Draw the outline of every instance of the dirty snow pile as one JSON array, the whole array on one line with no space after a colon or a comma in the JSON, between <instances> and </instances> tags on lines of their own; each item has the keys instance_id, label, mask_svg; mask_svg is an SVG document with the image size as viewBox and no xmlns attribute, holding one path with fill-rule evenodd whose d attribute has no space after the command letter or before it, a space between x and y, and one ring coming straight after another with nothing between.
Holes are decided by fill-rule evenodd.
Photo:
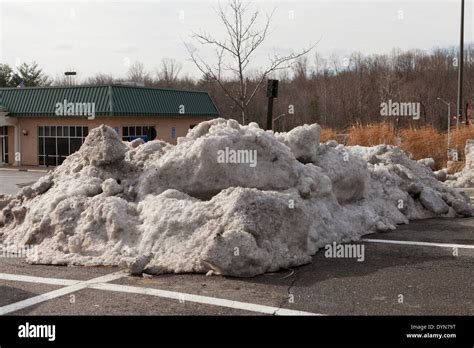
<instances>
[{"instance_id":1,"label":"dirty snow pile","mask_svg":"<svg viewBox=\"0 0 474 348\"><path fill-rule=\"evenodd\" d=\"M465 165L464 169L460 172L448 176L445 184L450 187L461 188L474 188L474 140L467 140L465 148Z\"/></svg>"},{"instance_id":2,"label":"dirty snow pile","mask_svg":"<svg viewBox=\"0 0 474 348\"><path fill-rule=\"evenodd\" d=\"M112 128L103 125L91 131L80 150L67 158L63 164L31 186L25 187L16 197L0 196L0 240L5 244L37 245L38 252L27 260L32 263L79 265L121 265L134 274L145 272L151 274L193 272L239 276L250 276L308 263L315 252L326 244L359 240L362 235L381 230L389 230L410 220L439 216L472 216L472 210L465 197L440 183L427 165L411 160L399 148L383 145L372 147L345 147L333 141L319 144L320 127L315 124L298 127L287 133L276 133L260 129L255 122L243 127L233 120L217 119L201 123L172 145L160 141L123 143Z\"/></svg>"}]
</instances>

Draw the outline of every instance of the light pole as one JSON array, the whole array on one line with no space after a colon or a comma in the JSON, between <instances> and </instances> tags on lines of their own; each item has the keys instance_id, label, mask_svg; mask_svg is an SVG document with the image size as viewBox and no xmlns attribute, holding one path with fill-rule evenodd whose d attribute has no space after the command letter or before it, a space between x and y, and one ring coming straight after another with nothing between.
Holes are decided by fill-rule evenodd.
<instances>
[{"instance_id":1,"label":"light pole","mask_svg":"<svg viewBox=\"0 0 474 348\"><path fill-rule=\"evenodd\" d=\"M74 71L67 71L63 74L66 76L67 76L68 81L68 85L71 86L73 81L73 76L75 76L78 74Z\"/></svg>"},{"instance_id":2,"label":"light pole","mask_svg":"<svg viewBox=\"0 0 474 348\"><path fill-rule=\"evenodd\" d=\"M462 117L463 111L463 77L464 55L464 5L465 1L461 0L461 14L460 37L459 59L458 66L458 84L457 107L457 118Z\"/></svg>"},{"instance_id":3,"label":"light pole","mask_svg":"<svg viewBox=\"0 0 474 348\"><path fill-rule=\"evenodd\" d=\"M447 150L448 156L448 161L449 159L449 154L451 147L451 140L450 135L451 121L450 123L451 118L450 103L446 102L446 101L439 97L437 97L437 100L443 103L448 106L448 141L447 139L448 145L448 152Z\"/></svg>"}]
</instances>

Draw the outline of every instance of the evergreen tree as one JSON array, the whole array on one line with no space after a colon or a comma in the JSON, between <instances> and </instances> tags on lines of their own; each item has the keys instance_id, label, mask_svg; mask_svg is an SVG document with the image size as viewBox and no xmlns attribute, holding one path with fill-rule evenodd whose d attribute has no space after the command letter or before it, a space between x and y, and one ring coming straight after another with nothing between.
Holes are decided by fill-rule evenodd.
<instances>
[{"instance_id":1,"label":"evergreen tree","mask_svg":"<svg viewBox=\"0 0 474 348\"><path fill-rule=\"evenodd\" d=\"M13 71L9 65L5 64L0 64L0 87L9 87L13 86L12 80L13 76Z\"/></svg>"},{"instance_id":2,"label":"evergreen tree","mask_svg":"<svg viewBox=\"0 0 474 348\"><path fill-rule=\"evenodd\" d=\"M49 78L44 74L42 69L38 67L38 63L34 62L30 64L26 63L21 64L17 69L17 71L13 74L12 81L13 86L18 86L22 84L22 82L25 87L46 86L50 85Z\"/></svg>"}]
</instances>

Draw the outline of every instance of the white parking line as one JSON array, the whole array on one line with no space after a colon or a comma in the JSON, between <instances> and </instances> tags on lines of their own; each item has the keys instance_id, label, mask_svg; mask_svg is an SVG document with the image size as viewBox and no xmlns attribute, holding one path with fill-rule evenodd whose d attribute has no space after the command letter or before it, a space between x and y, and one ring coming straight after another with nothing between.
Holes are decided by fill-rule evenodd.
<instances>
[{"instance_id":1,"label":"white parking line","mask_svg":"<svg viewBox=\"0 0 474 348\"><path fill-rule=\"evenodd\" d=\"M69 294L86 288L95 283L103 283L115 280L124 277L126 274L122 272L118 272L85 281L78 281L75 284L43 294L34 297L15 303L0 307L0 315L4 315L13 312L38 304L49 300ZM39 283L39 279L32 279L32 282ZM45 278L50 282L54 279L57 281L55 278ZM27 280L25 277L23 281ZM34 278L40 278L39 276Z\"/></svg>"},{"instance_id":2,"label":"white parking line","mask_svg":"<svg viewBox=\"0 0 474 348\"><path fill-rule=\"evenodd\" d=\"M76 284L82 281L77 280L62 279L52 278L47 278L31 276L23 275L10 274L0 273L0 280L15 281L33 283L46 284L51 285L55 285L68 286Z\"/></svg>"},{"instance_id":3,"label":"white parking line","mask_svg":"<svg viewBox=\"0 0 474 348\"><path fill-rule=\"evenodd\" d=\"M60 285L65 285L66 287L56 290L16 303L0 307L0 315L6 314L77 291L87 288L109 291L147 295L176 300L229 308L272 315L323 315L320 314L282 308L243 302L211 297L164 290L115 284L107 284L107 282L126 276L123 272L118 272L102 277L97 278L87 281L29 276L0 273L0 280L8 280L41 284Z\"/></svg>"},{"instance_id":4,"label":"white parking line","mask_svg":"<svg viewBox=\"0 0 474 348\"><path fill-rule=\"evenodd\" d=\"M366 242L377 243L397 244L404 245L428 246L437 247L449 248L470 249L474 249L474 245L460 244L438 243L425 242L411 241L386 240L382 239L361 239L360 241Z\"/></svg>"},{"instance_id":5,"label":"white parking line","mask_svg":"<svg viewBox=\"0 0 474 348\"><path fill-rule=\"evenodd\" d=\"M241 310L273 315L323 315L314 313L268 306L255 304L212 297L191 294L157 289L153 288L147 288L114 284L104 284L95 284L89 287L91 288L112 291L156 296L158 297L203 304Z\"/></svg>"}]
</instances>

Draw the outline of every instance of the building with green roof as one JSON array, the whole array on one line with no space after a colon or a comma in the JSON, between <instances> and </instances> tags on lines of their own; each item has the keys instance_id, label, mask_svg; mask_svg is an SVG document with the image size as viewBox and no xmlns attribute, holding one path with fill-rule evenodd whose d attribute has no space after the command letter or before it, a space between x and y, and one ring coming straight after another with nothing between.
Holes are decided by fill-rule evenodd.
<instances>
[{"instance_id":1,"label":"building with green roof","mask_svg":"<svg viewBox=\"0 0 474 348\"><path fill-rule=\"evenodd\" d=\"M90 130L102 124L106 124L115 129L124 141L131 141L139 137L144 140L161 139L175 144L177 137L185 135L190 128L202 121L218 117L219 113L213 101L207 92L154 88L125 85L105 85L100 86L35 87L27 88L0 88L0 162L8 164L25 165L59 165L70 154L78 150Z\"/></svg>"}]
</instances>

